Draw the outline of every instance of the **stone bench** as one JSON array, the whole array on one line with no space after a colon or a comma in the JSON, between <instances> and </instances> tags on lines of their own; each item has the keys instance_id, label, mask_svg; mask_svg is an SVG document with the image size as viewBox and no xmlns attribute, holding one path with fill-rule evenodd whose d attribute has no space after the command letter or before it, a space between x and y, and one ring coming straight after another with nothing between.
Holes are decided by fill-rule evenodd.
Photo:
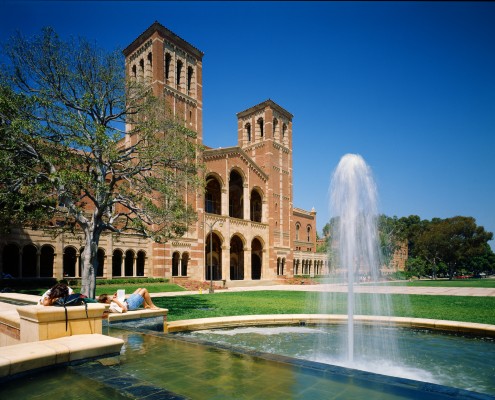
<instances>
[{"instance_id":1,"label":"stone bench","mask_svg":"<svg viewBox=\"0 0 495 400\"><path fill-rule=\"evenodd\" d=\"M0 349L0 382L11 378L16 375L29 371L42 369L49 366L58 365L69 365L77 361L88 359L100 358L104 356L113 356L119 354L124 341L120 339L99 334L85 334L73 336L65 336L59 338L30 343L24 343L3 347Z\"/></svg>"}]
</instances>

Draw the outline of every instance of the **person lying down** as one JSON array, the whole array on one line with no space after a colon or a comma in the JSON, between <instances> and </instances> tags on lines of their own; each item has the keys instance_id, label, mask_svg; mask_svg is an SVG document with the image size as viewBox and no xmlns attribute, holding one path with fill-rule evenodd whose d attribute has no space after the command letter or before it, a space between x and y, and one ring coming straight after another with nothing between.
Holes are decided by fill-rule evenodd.
<instances>
[{"instance_id":1,"label":"person lying down","mask_svg":"<svg viewBox=\"0 0 495 400\"><path fill-rule=\"evenodd\" d=\"M120 301L116 293L112 295L106 294L101 294L98 298L98 302L108 304L110 304L110 312L124 313L128 311L133 311L138 309L142 304L145 309L160 309L152 301L149 293L146 288L138 288L126 299L124 301Z\"/></svg>"}]
</instances>

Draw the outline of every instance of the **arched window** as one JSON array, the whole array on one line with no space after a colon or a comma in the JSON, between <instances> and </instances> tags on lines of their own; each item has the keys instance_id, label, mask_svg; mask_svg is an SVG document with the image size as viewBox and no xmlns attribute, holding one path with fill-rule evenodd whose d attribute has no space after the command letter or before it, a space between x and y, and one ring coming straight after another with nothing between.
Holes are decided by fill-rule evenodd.
<instances>
[{"instance_id":1,"label":"arched window","mask_svg":"<svg viewBox=\"0 0 495 400\"><path fill-rule=\"evenodd\" d=\"M139 62L139 80L142 82L144 80L145 74L144 59L141 59Z\"/></svg>"},{"instance_id":2,"label":"arched window","mask_svg":"<svg viewBox=\"0 0 495 400\"><path fill-rule=\"evenodd\" d=\"M183 64L184 63L180 60L177 61L176 78L176 83L177 89L180 89L181 81L181 77Z\"/></svg>"},{"instance_id":3,"label":"arched window","mask_svg":"<svg viewBox=\"0 0 495 400\"><path fill-rule=\"evenodd\" d=\"M287 129L287 125L284 123L282 127L282 139L285 139Z\"/></svg>"},{"instance_id":4,"label":"arched window","mask_svg":"<svg viewBox=\"0 0 495 400\"><path fill-rule=\"evenodd\" d=\"M275 118L273 118L273 137L276 138L278 137L278 120Z\"/></svg>"},{"instance_id":5,"label":"arched window","mask_svg":"<svg viewBox=\"0 0 495 400\"><path fill-rule=\"evenodd\" d=\"M298 222L296 225L296 240L299 240L299 236L300 226Z\"/></svg>"},{"instance_id":6,"label":"arched window","mask_svg":"<svg viewBox=\"0 0 495 400\"><path fill-rule=\"evenodd\" d=\"M178 252L174 252L172 258L172 276L179 276L179 267L180 253Z\"/></svg>"},{"instance_id":7,"label":"arched window","mask_svg":"<svg viewBox=\"0 0 495 400\"><path fill-rule=\"evenodd\" d=\"M191 94L192 84L193 73L193 69L190 65L187 70L187 93L190 94Z\"/></svg>"},{"instance_id":8,"label":"arched window","mask_svg":"<svg viewBox=\"0 0 495 400\"><path fill-rule=\"evenodd\" d=\"M259 118L257 121L258 127L259 137L262 138L264 137L264 122L263 118Z\"/></svg>"},{"instance_id":9,"label":"arched window","mask_svg":"<svg viewBox=\"0 0 495 400\"><path fill-rule=\"evenodd\" d=\"M229 186L229 216L232 217L242 219L244 218L243 213L243 180L241 176L238 172L234 170L230 173Z\"/></svg>"},{"instance_id":10,"label":"arched window","mask_svg":"<svg viewBox=\"0 0 495 400\"><path fill-rule=\"evenodd\" d=\"M189 254L187 253L183 253L181 263L181 276L187 276L187 271L189 258Z\"/></svg>"},{"instance_id":11,"label":"arched window","mask_svg":"<svg viewBox=\"0 0 495 400\"><path fill-rule=\"evenodd\" d=\"M251 193L251 202L250 206L251 215L250 217L251 221L257 222L261 222L262 214L262 200L260 195L257 190L253 190Z\"/></svg>"},{"instance_id":12,"label":"arched window","mask_svg":"<svg viewBox=\"0 0 495 400\"><path fill-rule=\"evenodd\" d=\"M166 53L165 58L165 79L167 83L169 83L170 77L170 71L171 61L172 57L171 57L170 53Z\"/></svg>"},{"instance_id":13,"label":"arched window","mask_svg":"<svg viewBox=\"0 0 495 400\"><path fill-rule=\"evenodd\" d=\"M307 242L311 242L311 228L309 225L307 228Z\"/></svg>"},{"instance_id":14,"label":"arched window","mask_svg":"<svg viewBox=\"0 0 495 400\"><path fill-rule=\"evenodd\" d=\"M245 127L246 133L246 138L248 142L251 142L251 125L250 123L246 123Z\"/></svg>"},{"instance_id":15,"label":"arched window","mask_svg":"<svg viewBox=\"0 0 495 400\"><path fill-rule=\"evenodd\" d=\"M136 65L133 65L132 68L132 78L136 79L137 77L137 69Z\"/></svg>"},{"instance_id":16,"label":"arched window","mask_svg":"<svg viewBox=\"0 0 495 400\"><path fill-rule=\"evenodd\" d=\"M207 184L206 183L205 202L205 212L215 214L221 215L221 189L220 184L216 178L212 176L208 176L206 180Z\"/></svg>"},{"instance_id":17,"label":"arched window","mask_svg":"<svg viewBox=\"0 0 495 400\"><path fill-rule=\"evenodd\" d=\"M146 63L146 74L145 72L147 82L150 83L152 79L152 52L148 53Z\"/></svg>"}]
</instances>

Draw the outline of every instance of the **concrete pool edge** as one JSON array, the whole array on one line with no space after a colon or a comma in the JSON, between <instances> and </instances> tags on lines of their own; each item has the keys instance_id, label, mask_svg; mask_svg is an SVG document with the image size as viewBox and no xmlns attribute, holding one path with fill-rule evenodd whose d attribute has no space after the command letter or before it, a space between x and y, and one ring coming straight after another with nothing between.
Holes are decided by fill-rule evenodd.
<instances>
[{"instance_id":1,"label":"concrete pool edge","mask_svg":"<svg viewBox=\"0 0 495 400\"><path fill-rule=\"evenodd\" d=\"M222 328L228 328L244 326L267 325L308 325L331 324L342 324L347 322L347 316L338 314L272 314L270 315L249 315L222 317L202 318L167 322L165 329L166 333ZM354 321L365 324L375 324L411 328L425 328L433 330L446 331L450 332L495 337L495 325L467 322L433 319L401 317L390 317L359 315L354 317Z\"/></svg>"}]
</instances>

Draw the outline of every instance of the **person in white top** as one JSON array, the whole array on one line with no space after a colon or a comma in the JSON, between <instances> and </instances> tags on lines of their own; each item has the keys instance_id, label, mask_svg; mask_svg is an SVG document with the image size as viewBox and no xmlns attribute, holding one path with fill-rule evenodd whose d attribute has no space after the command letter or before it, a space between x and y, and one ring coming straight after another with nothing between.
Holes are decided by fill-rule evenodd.
<instances>
[{"instance_id":1,"label":"person in white top","mask_svg":"<svg viewBox=\"0 0 495 400\"><path fill-rule=\"evenodd\" d=\"M73 293L73 291L67 284L63 283L58 283L49 289L43 294L39 300L39 305L52 305L55 300L60 297L64 297L69 295ZM51 296L53 292L57 296L55 297Z\"/></svg>"}]
</instances>

